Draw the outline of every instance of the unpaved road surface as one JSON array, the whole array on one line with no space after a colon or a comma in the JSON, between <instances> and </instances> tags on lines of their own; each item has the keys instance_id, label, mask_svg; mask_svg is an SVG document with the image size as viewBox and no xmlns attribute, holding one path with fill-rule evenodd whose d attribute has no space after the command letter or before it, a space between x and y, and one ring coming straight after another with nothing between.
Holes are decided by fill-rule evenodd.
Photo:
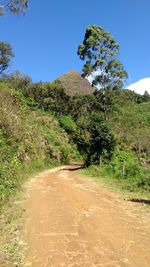
<instances>
[{"instance_id":1,"label":"unpaved road surface","mask_svg":"<svg viewBox=\"0 0 150 267\"><path fill-rule=\"evenodd\" d=\"M138 204L131 203L123 200L115 194L110 192L100 185L89 180L78 176L74 169L77 166L69 166L71 167L57 168L41 174L27 183L27 199L25 203L24 239L27 245L24 267L82 267L121 267L125 266L134 267L150 267L150 221L149 210Z\"/></svg>"}]
</instances>

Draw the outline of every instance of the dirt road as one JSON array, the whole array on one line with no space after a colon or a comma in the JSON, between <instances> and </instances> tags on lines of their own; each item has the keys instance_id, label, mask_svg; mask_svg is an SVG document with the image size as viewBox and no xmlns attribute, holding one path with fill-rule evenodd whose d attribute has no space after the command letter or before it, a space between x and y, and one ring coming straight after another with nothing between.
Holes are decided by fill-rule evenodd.
<instances>
[{"instance_id":1,"label":"dirt road","mask_svg":"<svg viewBox=\"0 0 150 267\"><path fill-rule=\"evenodd\" d=\"M122 200L115 194L108 191L102 186L89 180L79 177L74 170L75 166L59 168L41 174L27 183L27 199L25 205L24 239L27 244L26 256L24 266L27 267L87 267L121 267L125 266L134 267L150 267L150 217L146 212L142 206Z\"/></svg>"}]
</instances>

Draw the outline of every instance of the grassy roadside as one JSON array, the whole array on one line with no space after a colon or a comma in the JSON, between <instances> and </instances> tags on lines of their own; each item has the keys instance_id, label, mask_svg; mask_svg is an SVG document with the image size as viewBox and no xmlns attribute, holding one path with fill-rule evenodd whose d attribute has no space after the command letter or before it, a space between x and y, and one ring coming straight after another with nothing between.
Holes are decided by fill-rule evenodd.
<instances>
[{"instance_id":1,"label":"grassy roadside","mask_svg":"<svg viewBox=\"0 0 150 267\"><path fill-rule=\"evenodd\" d=\"M1 210L0 219L0 237L1 235L0 242L0 267L8 267L17 266L15 267L21 266L21 263L23 259L23 246L22 248L23 243L21 239L22 216L24 211L21 205L21 202L22 196L19 194L12 198L11 198L7 204L5 204Z\"/></svg>"},{"instance_id":2,"label":"grassy roadside","mask_svg":"<svg viewBox=\"0 0 150 267\"><path fill-rule=\"evenodd\" d=\"M3 204L0 209L0 267L14 267L12 266L18 267L22 266L22 264L24 257L24 244L22 240L22 220L24 212L23 204L24 198L24 185L27 180L34 176L38 173L52 168L56 166L56 164L54 165L45 166L41 164L34 163L32 166L25 166L20 173L19 181L22 181L20 185L16 191Z\"/></svg>"},{"instance_id":3,"label":"grassy roadside","mask_svg":"<svg viewBox=\"0 0 150 267\"><path fill-rule=\"evenodd\" d=\"M85 169L80 170L79 172L82 176L93 180L105 186L110 190L118 193L126 199L130 199L137 200L137 202L145 203L147 201L149 205L150 195L150 188L145 190L141 187L137 187L136 181L133 181L135 180L130 178L124 179L120 178L120 179L109 173L108 175L108 171L105 167L95 166L93 165ZM145 202L143 201L146 200Z\"/></svg>"}]
</instances>

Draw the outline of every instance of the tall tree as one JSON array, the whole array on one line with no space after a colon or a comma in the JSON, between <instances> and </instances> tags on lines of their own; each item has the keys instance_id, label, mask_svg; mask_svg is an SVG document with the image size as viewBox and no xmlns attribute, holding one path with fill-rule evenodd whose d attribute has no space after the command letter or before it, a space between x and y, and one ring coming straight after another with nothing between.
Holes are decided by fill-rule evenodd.
<instances>
[{"instance_id":1,"label":"tall tree","mask_svg":"<svg viewBox=\"0 0 150 267\"><path fill-rule=\"evenodd\" d=\"M27 0L0 0L0 15L2 15L6 13L8 11L12 13L23 14L24 14L27 8L28 4L29 1Z\"/></svg>"},{"instance_id":2,"label":"tall tree","mask_svg":"<svg viewBox=\"0 0 150 267\"><path fill-rule=\"evenodd\" d=\"M93 80L92 84L97 85L101 88L118 89L122 88L125 78L127 78L127 73L124 69L123 66L117 58L119 51L119 46L115 39L111 35L110 33L105 31L102 27L94 25L89 25L91 26L87 27L83 42L83 44L79 45L78 50L78 54L81 60L86 61L83 67L83 71L82 76L84 77L93 76Z\"/></svg>"},{"instance_id":3,"label":"tall tree","mask_svg":"<svg viewBox=\"0 0 150 267\"><path fill-rule=\"evenodd\" d=\"M0 42L0 75L9 65L10 61L14 54L13 53L12 48L10 44L6 42Z\"/></svg>"},{"instance_id":4,"label":"tall tree","mask_svg":"<svg viewBox=\"0 0 150 267\"><path fill-rule=\"evenodd\" d=\"M80 152L83 156L85 159L85 165L87 166L93 163L96 164L100 164L101 166L102 162L104 162L111 159L112 156L114 151L115 145L115 140L110 128L109 124L103 118L100 113L96 112L92 112L90 115L82 117L77 121L77 125L79 130L79 134L75 137L77 137L76 143L77 141L78 148Z\"/></svg>"},{"instance_id":5,"label":"tall tree","mask_svg":"<svg viewBox=\"0 0 150 267\"><path fill-rule=\"evenodd\" d=\"M93 113L90 115L89 122L89 129L90 137L88 151L86 161L87 165L92 163L99 163L101 166L103 159L111 159L112 156L114 151L115 145L115 141L113 136L110 130L108 123L105 122L99 113Z\"/></svg>"}]
</instances>

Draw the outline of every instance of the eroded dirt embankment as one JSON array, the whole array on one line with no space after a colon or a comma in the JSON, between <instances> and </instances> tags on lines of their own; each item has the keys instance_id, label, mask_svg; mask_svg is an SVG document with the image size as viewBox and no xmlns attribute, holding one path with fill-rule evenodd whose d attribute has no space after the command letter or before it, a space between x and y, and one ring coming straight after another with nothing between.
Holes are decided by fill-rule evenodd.
<instances>
[{"instance_id":1,"label":"eroded dirt embankment","mask_svg":"<svg viewBox=\"0 0 150 267\"><path fill-rule=\"evenodd\" d=\"M98 184L78 176L74 169L77 166L69 166L71 167L57 168L49 172L42 173L27 183L27 199L25 203L24 239L27 244L25 261L24 266L43 267L101 267L117 267L121 266L138 267L150 267L150 217L143 208L136 204L121 200L117 195L108 191Z\"/></svg>"}]
</instances>

